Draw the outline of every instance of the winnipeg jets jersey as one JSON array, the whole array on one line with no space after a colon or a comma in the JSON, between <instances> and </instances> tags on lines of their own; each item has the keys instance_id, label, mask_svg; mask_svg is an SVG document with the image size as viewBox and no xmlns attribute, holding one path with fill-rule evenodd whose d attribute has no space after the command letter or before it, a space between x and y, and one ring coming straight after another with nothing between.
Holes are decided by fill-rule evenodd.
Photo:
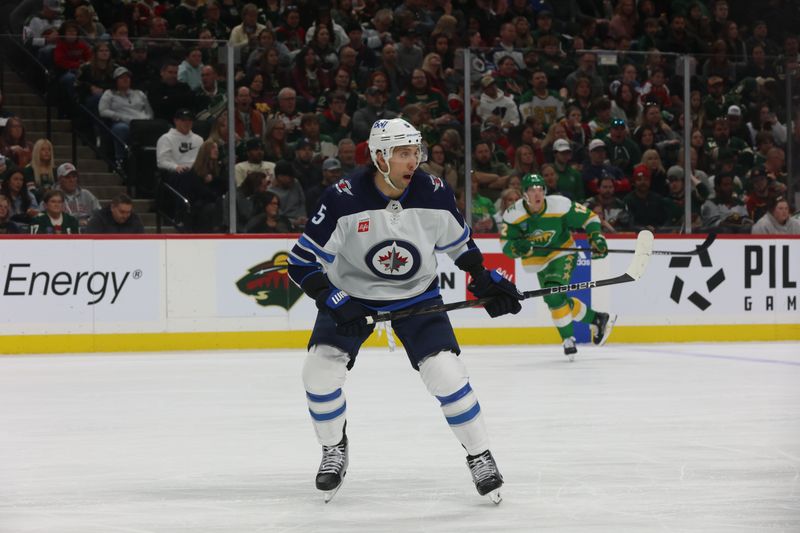
<instances>
[{"instance_id":1,"label":"winnipeg jets jersey","mask_svg":"<svg viewBox=\"0 0 800 533\"><path fill-rule=\"evenodd\" d=\"M359 170L330 187L322 195L315 215L310 218L303 233L291 251L289 274L299 286L307 276L323 270L331 284L376 309L397 309L438 295L436 252L447 253L454 259L466 251L475 248L469 229L456 207L454 193L442 179L417 170L403 196L394 200L382 194L374 184L374 168Z\"/></svg>"}]
</instances>

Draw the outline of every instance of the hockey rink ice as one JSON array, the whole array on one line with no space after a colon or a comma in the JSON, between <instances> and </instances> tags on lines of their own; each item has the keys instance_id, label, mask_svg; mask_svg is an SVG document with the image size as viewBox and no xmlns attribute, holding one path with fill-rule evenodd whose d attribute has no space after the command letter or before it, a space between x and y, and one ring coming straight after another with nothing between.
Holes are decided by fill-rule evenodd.
<instances>
[{"instance_id":1,"label":"hockey rink ice","mask_svg":"<svg viewBox=\"0 0 800 533\"><path fill-rule=\"evenodd\" d=\"M312 482L321 456L308 415L300 374L304 356L302 351L203 352L0 357L0 532L7 533L470 532L487 533L549 531L593 532L727 532L800 531L800 343L752 343L616 345L598 348L581 345L576 363L568 363L559 346L464 348L463 355L490 431L493 452L506 481L499 507L475 492L461 449L404 353L375 348L363 351L346 385L351 463L342 489L327 506Z\"/></svg>"}]
</instances>

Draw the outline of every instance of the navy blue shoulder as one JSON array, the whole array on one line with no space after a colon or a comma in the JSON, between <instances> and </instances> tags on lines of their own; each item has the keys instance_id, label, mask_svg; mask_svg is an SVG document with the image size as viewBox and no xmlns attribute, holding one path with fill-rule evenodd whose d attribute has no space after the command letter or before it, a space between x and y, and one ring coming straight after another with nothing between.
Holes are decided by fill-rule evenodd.
<instances>
[{"instance_id":1,"label":"navy blue shoulder","mask_svg":"<svg viewBox=\"0 0 800 533\"><path fill-rule=\"evenodd\" d=\"M443 178L430 174L422 170L417 169L412 179L412 183L405 198L401 200L404 208L416 208L439 209L449 211L453 214L456 219L463 224L463 218L457 209L454 191Z\"/></svg>"}]
</instances>

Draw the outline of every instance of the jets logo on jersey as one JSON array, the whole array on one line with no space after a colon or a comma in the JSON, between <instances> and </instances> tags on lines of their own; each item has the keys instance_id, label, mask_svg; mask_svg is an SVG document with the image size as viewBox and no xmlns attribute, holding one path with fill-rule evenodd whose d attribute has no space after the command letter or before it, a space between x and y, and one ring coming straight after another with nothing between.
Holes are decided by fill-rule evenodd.
<instances>
[{"instance_id":1,"label":"jets logo on jersey","mask_svg":"<svg viewBox=\"0 0 800 533\"><path fill-rule=\"evenodd\" d=\"M411 278L419 269L421 265L419 252L415 246L407 241L397 240L387 240L376 245L367 252L365 259L367 265L372 272L383 279L398 279L402 280Z\"/></svg>"},{"instance_id":2,"label":"jets logo on jersey","mask_svg":"<svg viewBox=\"0 0 800 533\"><path fill-rule=\"evenodd\" d=\"M431 175L430 176L432 184L434 187L434 192L436 192L439 188L443 188L443 183L442 178Z\"/></svg>"},{"instance_id":3,"label":"jets logo on jersey","mask_svg":"<svg viewBox=\"0 0 800 533\"><path fill-rule=\"evenodd\" d=\"M349 180L345 179L342 179L336 183L334 187L338 193L343 194L347 194L353 196L351 184Z\"/></svg>"}]
</instances>

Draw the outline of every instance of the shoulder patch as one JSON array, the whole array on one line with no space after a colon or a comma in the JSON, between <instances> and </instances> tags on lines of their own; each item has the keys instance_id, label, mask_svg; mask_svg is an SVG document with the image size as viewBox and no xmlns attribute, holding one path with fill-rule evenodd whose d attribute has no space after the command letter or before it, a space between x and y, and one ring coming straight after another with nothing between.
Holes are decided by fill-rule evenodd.
<instances>
[{"instance_id":1,"label":"shoulder patch","mask_svg":"<svg viewBox=\"0 0 800 533\"><path fill-rule=\"evenodd\" d=\"M434 192L435 192L441 188L444 188L444 184L443 180L439 177L430 174L428 175L434 188Z\"/></svg>"},{"instance_id":2,"label":"shoulder patch","mask_svg":"<svg viewBox=\"0 0 800 533\"><path fill-rule=\"evenodd\" d=\"M510 224L518 224L530 216L523 206L523 199L519 199L503 213L503 222Z\"/></svg>"},{"instance_id":3,"label":"shoulder patch","mask_svg":"<svg viewBox=\"0 0 800 533\"><path fill-rule=\"evenodd\" d=\"M337 193L341 194L345 194L353 196L352 187L350 180L346 179L341 179L333 186Z\"/></svg>"},{"instance_id":4,"label":"shoulder patch","mask_svg":"<svg viewBox=\"0 0 800 533\"><path fill-rule=\"evenodd\" d=\"M550 196L547 196L547 205L545 215L565 214L569 211L573 202L569 199L560 195L554 195Z\"/></svg>"}]
</instances>

